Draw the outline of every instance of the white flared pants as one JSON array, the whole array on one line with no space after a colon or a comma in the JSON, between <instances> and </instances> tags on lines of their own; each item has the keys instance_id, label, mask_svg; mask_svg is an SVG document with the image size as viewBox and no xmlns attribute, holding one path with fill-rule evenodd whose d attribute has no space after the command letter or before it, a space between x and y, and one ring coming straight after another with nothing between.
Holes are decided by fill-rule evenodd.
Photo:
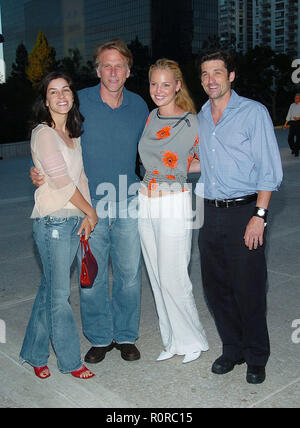
<instances>
[{"instance_id":1,"label":"white flared pants","mask_svg":"<svg viewBox=\"0 0 300 428\"><path fill-rule=\"evenodd\" d=\"M199 320L198 313L195 303L191 283L188 272L188 266L190 261L192 230L190 222L192 213L190 192L186 191L151 198L139 193L139 230L143 255L154 295L163 345L166 351L175 354L183 355L194 352L209 350L205 332Z\"/></svg>"}]
</instances>

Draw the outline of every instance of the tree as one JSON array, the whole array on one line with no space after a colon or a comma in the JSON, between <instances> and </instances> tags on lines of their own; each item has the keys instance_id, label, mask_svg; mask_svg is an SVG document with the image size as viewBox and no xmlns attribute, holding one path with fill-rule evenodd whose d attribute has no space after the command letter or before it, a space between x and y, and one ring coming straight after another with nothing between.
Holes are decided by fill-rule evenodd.
<instances>
[{"instance_id":1,"label":"tree","mask_svg":"<svg viewBox=\"0 0 300 428\"><path fill-rule=\"evenodd\" d=\"M50 46L43 31L39 30L37 37L36 42L31 51L28 60L28 66L26 69L26 73L28 78L32 84L33 87L37 87L44 75L53 69L55 65L55 49Z\"/></svg>"},{"instance_id":2,"label":"tree","mask_svg":"<svg viewBox=\"0 0 300 428\"><path fill-rule=\"evenodd\" d=\"M69 49L69 56L65 57L58 61L57 68L62 70L68 74L72 78L76 88L78 90L98 83L98 78L96 75L95 69L93 65L90 61L85 65L82 64L82 57L78 48L73 49Z\"/></svg>"},{"instance_id":3,"label":"tree","mask_svg":"<svg viewBox=\"0 0 300 428\"><path fill-rule=\"evenodd\" d=\"M291 57L285 54L276 54L270 47L264 46L258 46L248 50L246 54L236 54L237 73L235 85L240 95L243 95L261 102L268 108L274 123L278 124L282 123L284 117L289 104L287 106L287 100L291 99L290 94L292 90L292 83L290 78L291 70L290 66L292 61Z\"/></svg>"},{"instance_id":4,"label":"tree","mask_svg":"<svg viewBox=\"0 0 300 428\"><path fill-rule=\"evenodd\" d=\"M135 40L132 40L128 47L132 53L133 57L133 65L131 69L130 77L125 85L128 89L138 93L139 95L143 97L148 104L152 102L149 93L148 73L151 60L148 46L143 45L138 38L138 36L136 36Z\"/></svg>"},{"instance_id":5,"label":"tree","mask_svg":"<svg viewBox=\"0 0 300 428\"><path fill-rule=\"evenodd\" d=\"M27 78L26 73L26 69L28 66L28 53L26 48L24 44L21 42L17 47L16 52L16 56L15 63L12 64L12 71L11 75L14 77Z\"/></svg>"},{"instance_id":6,"label":"tree","mask_svg":"<svg viewBox=\"0 0 300 428\"><path fill-rule=\"evenodd\" d=\"M6 83L0 84L0 97L1 101L0 106L0 144L3 143L17 141L22 141L28 138L28 123L30 116L32 103L35 95L31 84L26 75L26 68L28 65L28 55L27 50L23 43L20 43L17 48L15 61L12 65L12 72L7 78Z\"/></svg>"}]
</instances>

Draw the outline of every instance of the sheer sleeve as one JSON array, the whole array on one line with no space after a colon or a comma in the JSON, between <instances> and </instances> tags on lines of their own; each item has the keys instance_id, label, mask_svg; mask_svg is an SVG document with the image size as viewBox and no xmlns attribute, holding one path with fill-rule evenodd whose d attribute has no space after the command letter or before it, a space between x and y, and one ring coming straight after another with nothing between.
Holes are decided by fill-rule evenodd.
<instances>
[{"instance_id":1,"label":"sheer sleeve","mask_svg":"<svg viewBox=\"0 0 300 428\"><path fill-rule=\"evenodd\" d=\"M68 174L68 169L62 153L60 152L59 141L51 128L43 127L38 132L32 142L33 158L37 160L42 168L43 172L46 176L46 182L35 191L35 204L40 216L43 217L52 213L65 207L76 190L76 186Z\"/></svg>"},{"instance_id":2,"label":"sheer sleeve","mask_svg":"<svg viewBox=\"0 0 300 428\"><path fill-rule=\"evenodd\" d=\"M84 169L83 168L80 177L78 186L80 191L87 202L91 203L90 190L89 192L88 180L85 173Z\"/></svg>"},{"instance_id":3,"label":"sheer sleeve","mask_svg":"<svg viewBox=\"0 0 300 428\"><path fill-rule=\"evenodd\" d=\"M60 189L64 187L69 185L72 181L69 175L66 163L59 147L59 144L57 139L53 132L50 128L42 128L37 137L36 145L37 155L44 171L48 178L48 183L52 188Z\"/></svg>"}]
</instances>

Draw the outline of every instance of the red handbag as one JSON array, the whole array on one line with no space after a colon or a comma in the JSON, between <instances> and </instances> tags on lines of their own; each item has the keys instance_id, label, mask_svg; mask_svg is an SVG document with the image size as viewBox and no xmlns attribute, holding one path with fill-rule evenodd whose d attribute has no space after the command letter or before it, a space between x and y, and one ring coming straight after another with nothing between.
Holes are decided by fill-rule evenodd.
<instances>
[{"instance_id":1,"label":"red handbag","mask_svg":"<svg viewBox=\"0 0 300 428\"><path fill-rule=\"evenodd\" d=\"M93 286L93 284L98 272L98 266L97 262L90 249L89 245L88 240L85 240L85 236L83 234L81 237L81 270L80 281L81 287L85 287L89 288Z\"/></svg>"}]
</instances>

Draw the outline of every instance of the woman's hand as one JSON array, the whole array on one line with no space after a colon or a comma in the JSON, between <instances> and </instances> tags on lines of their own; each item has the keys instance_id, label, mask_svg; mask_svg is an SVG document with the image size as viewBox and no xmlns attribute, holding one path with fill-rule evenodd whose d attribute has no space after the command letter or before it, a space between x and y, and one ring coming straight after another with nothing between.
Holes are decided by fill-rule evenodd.
<instances>
[{"instance_id":1,"label":"woman's hand","mask_svg":"<svg viewBox=\"0 0 300 428\"><path fill-rule=\"evenodd\" d=\"M87 216L85 216L82 221L79 229L77 234L81 236L84 232L85 238L86 240L89 239L90 234L92 230L91 227L90 223Z\"/></svg>"},{"instance_id":2,"label":"woman's hand","mask_svg":"<svg viewBox=\"0 0 300 428\"><path fill-rule=\"evenodd\" d=\"M189 168L188 173L200 173L200 162L197 158L193 158L193 159L190 164Z\"/></svg>"},{"instance_id":3,"label":"woman's hand","mask_svg":"<svg viewBox=\"0 0 300 428\"><path fill-rule=\"evenodd\" d=\"M93 208L91 208L90 213L84 217L81 223L80 227L77 234L81 236L84 231L85 239L87 240L94 229L98 221L98 217L95 209Z\"/></svg>"}]
</instances>

